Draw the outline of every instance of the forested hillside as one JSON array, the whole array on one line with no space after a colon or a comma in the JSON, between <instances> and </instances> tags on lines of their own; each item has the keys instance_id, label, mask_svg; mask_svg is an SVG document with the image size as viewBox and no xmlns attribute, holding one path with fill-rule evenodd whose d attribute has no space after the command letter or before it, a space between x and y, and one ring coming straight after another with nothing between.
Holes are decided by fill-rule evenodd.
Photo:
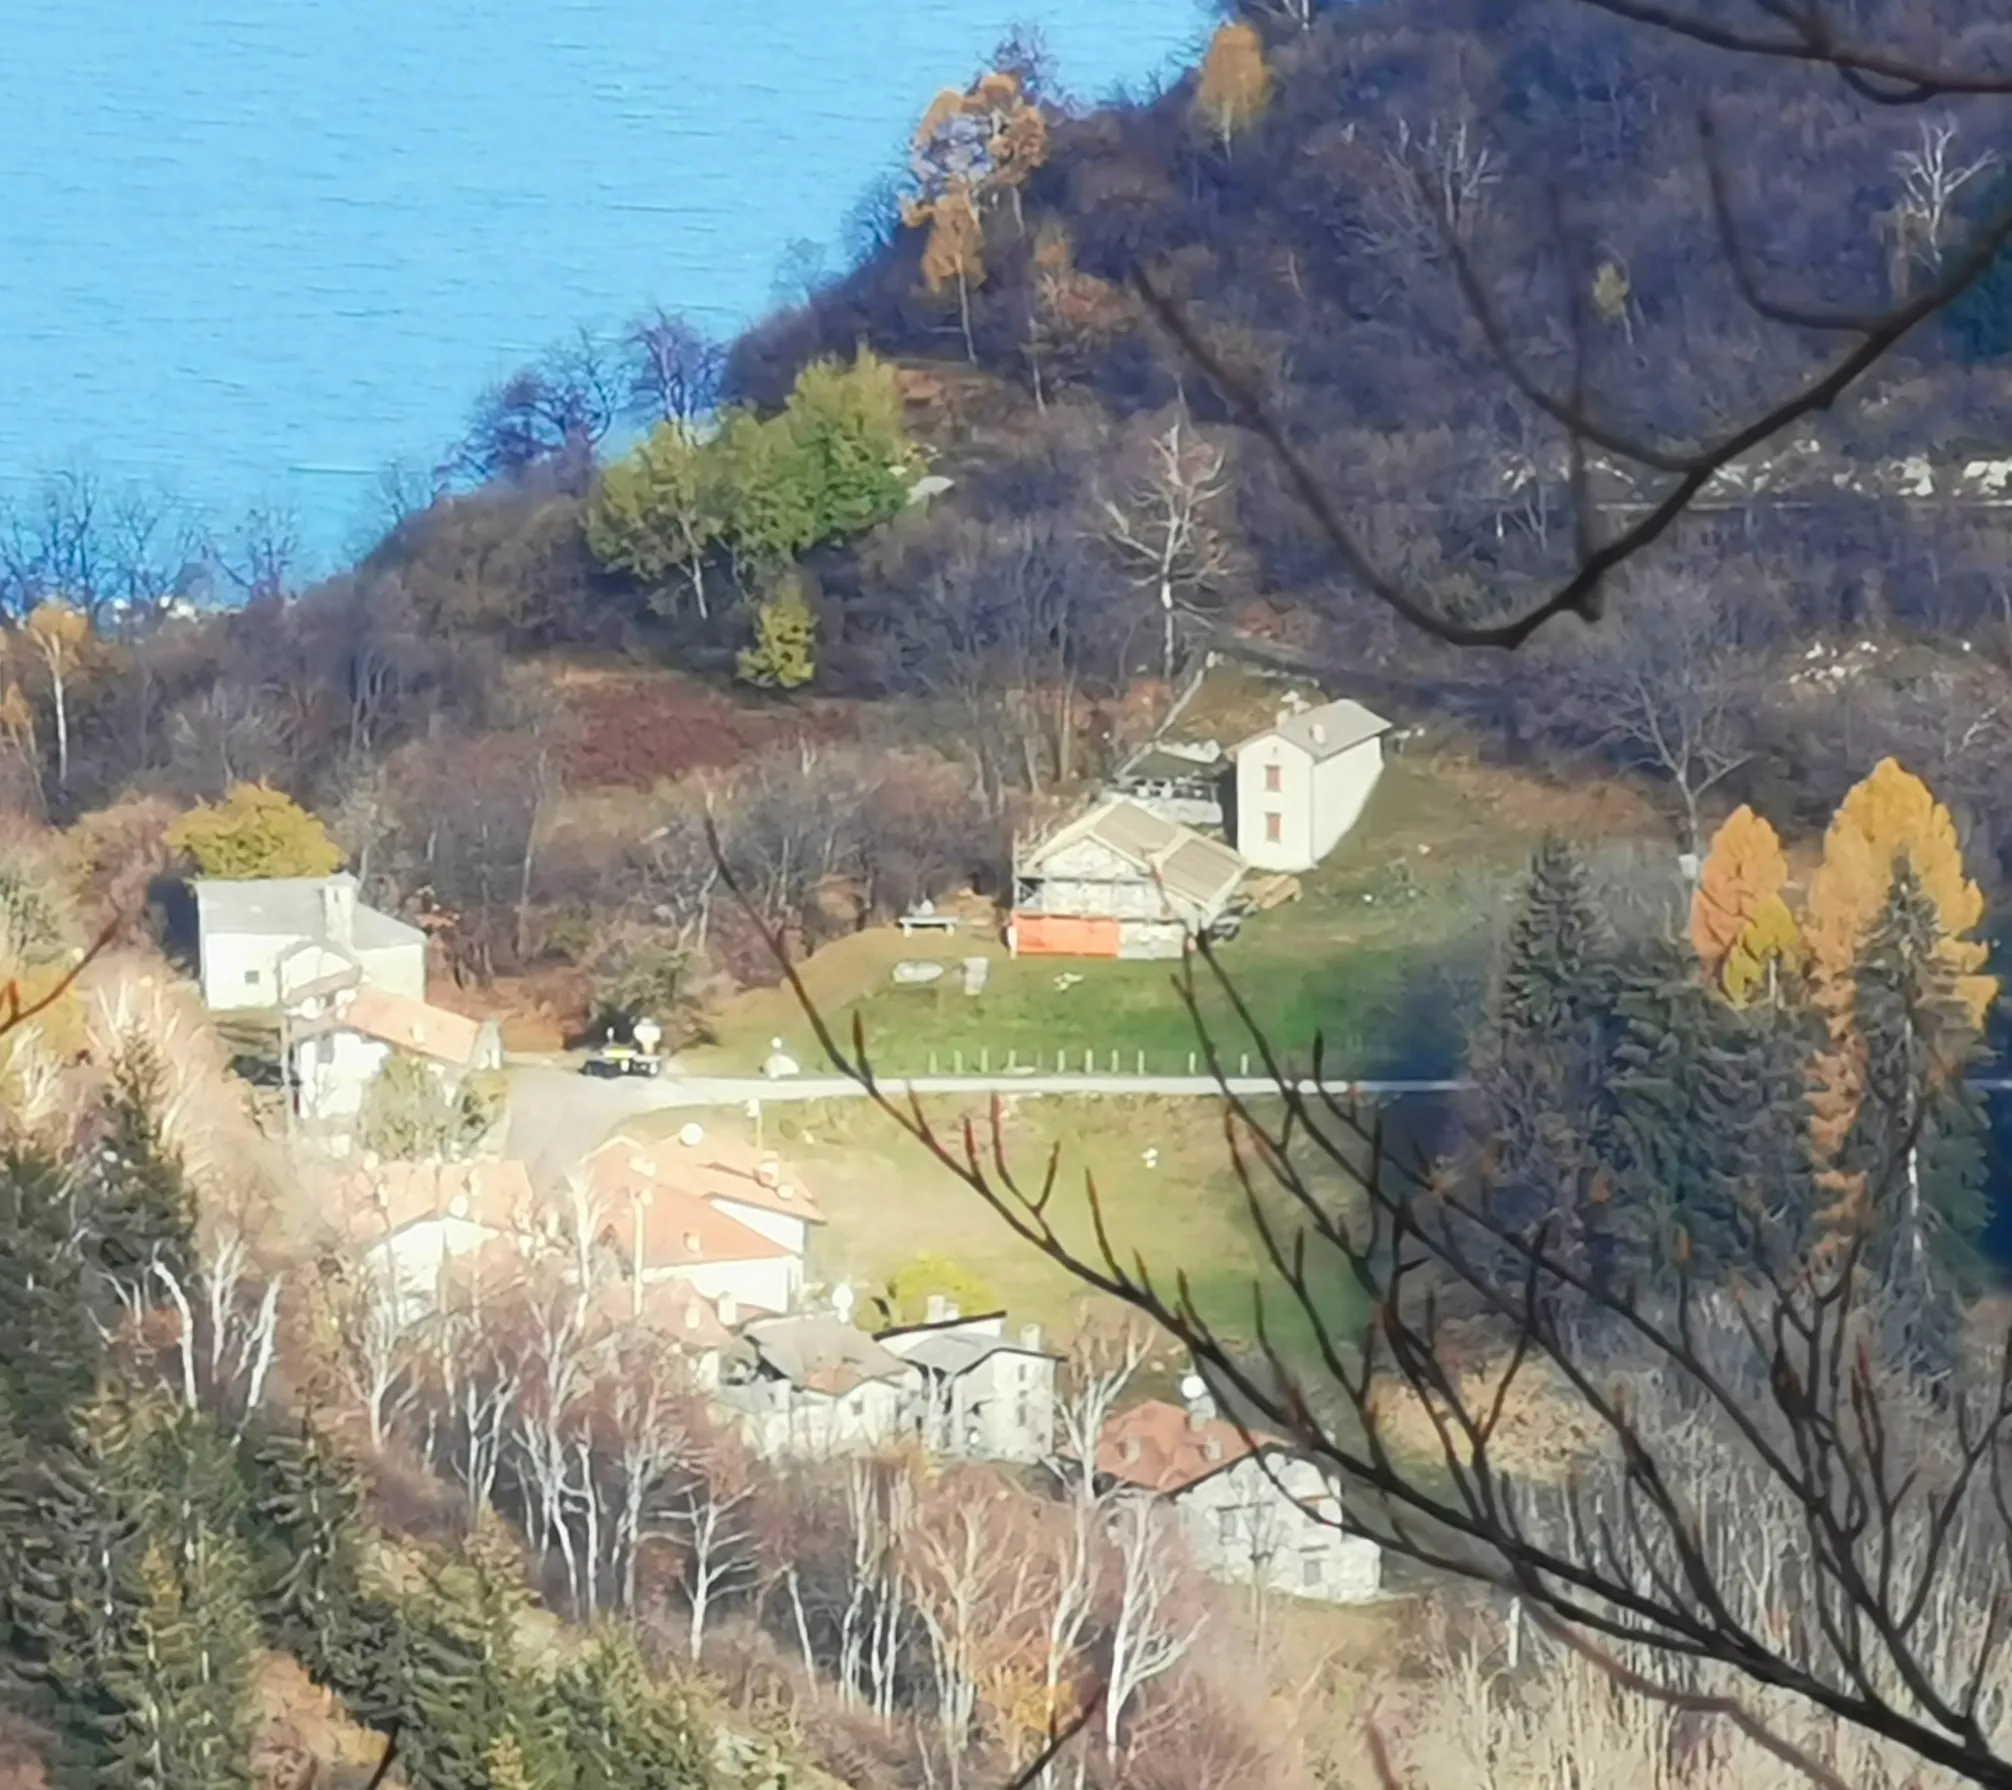
<instances>
[{"instance_id":1,"label":"forested hillside","mask_svg":"<svg viewBox=\"0 0 2012 1790\"><path fill-rule=\"evenodd\" d=\"M317 809L388 903L437 911L467 975L562 964L591 979L656 951L753 974L761 952L711 915L697 791L725 789L729 856L772 920L807 938L847 923L827 899L837 879L875 912L966 881L997 886L1015 818L1135 743L1207 645L1252 638L1408 720L1448 724L1522 764L1643 776L1693 849L1707 811L1747 796L1812 831L1870 761L1894 752L1949 799L1988 868L2012 842L2001 688L2012 643L1990 466L2007 432L1998 281L1905 340L1870 386L1750 456L1629 573L1643 594L1592 632L1567 619L1514 655L1461 656L1417 635L1347 575L1270 455L1146 314L1128 279L1142 265L1218 354L1259 383L1379 565L1455 618L1510 611L1574 552L1567 442L1528 391L1569 383L1575 317L1586 388L1615 440L1689 443L1791 387L1831 351L1831 334L1766 321L1738 286L1723 223L1769 294L1808 305L1873 306L1933 279L2002 181L1988 114L1880 107L1768 59L1727 57L1572 0L1253 9L1193 76L1132 105L1079 106L1034 40L1002 44L986 78L919 110L913 171L856 209L857 266L729 346L667 311L556 347L481 399L433 478L387 477L385 536L345 573L299 591L283 518L259 517L176 573L188 544L112 492L60 478L1 527L8 613L51 612L10 633L5 772L15 801L61 822L107 806L142 862L174 809L265 779ZM1599 453L1585 475L1596 517L1618 527L1657 492L1655 469ZM144 621L203 581L247 599L212 619ZM1727 220L1715 218L1700 115L1726 169ZM1946 41L1983 56L1998 26L1964 18Z\"/></svg>"}]
</instances>

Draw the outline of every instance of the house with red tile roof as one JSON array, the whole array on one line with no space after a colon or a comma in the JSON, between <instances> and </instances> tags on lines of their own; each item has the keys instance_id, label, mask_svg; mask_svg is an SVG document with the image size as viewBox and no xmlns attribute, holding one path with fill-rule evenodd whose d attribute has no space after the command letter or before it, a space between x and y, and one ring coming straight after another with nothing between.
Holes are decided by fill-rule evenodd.
<instances>
[{"instance_id":1,"label":"house with red tile roof","mask_svg":"<svg viewBox=\"0 0 2012 1790\"><path fill-rule=\"evenodd\" d=\"M460 1162L381 1160L368 1155L335 1183L335 1216L357 1261L389 1276L402 1313L414 1319L439 1305L447 1277L499 1288L515 1278L543 1238L527 1170L517 1161Z\"/></svg>"},{"instance_id":2,"label":"house with red tile roof","mask_svg":"<svg viewBox=\"0 0 2012 1790\"><path fill-rule=\"evenodd\" d=\"M303 1118L336 1123L352 1122L361 1114L369 1089L397 1053L424 1061L449 1096L473 1073L502 1067L500 1033L494 1021L479 1021L371 983L344 982L338 979L309 984L296 992L287 1009L286 1036L292 1058L298 1110Z\"/></svg>"},{"instance_id":3,"label":"house with red tile roof","mask_svg":"<svg viewBox=\"0 0 2012 1790\"><path fill-rule=\"evenodd\" d=\"M811 1228L826 1221L802 1180L777 1157L689 1123L675 1138L647 1141L619 1131L587 1155L579 1170L585 1193L602 1217L604 1240L631 1255L631 1271L646 1279L674 1274L712 1297L750 1311L775 1313L793 1309L803 1287L805 1253Z\"/></svg>"},{"instance_id":4,"label":"house with red tile roof","mask_svg":"<svg viewBox=\"0 0 2012 1790\"><path fill-rule=\"evenodd\" d=\"M1213 1577L1321 1601L1360 1602L1376 1597L1380 1586L1380 1548L1371 1540L1343 1533L1338 1489L1320 1467L1273 1437L1247 1433L1218 1416L1211 1401L1198 1393L1186 1407L1153 1400L1111 1416L1098 1439L1096 1476L1108 1489L1163 1500L1175 1513L1196 1562Z\"/></svg>"}]
</instances>

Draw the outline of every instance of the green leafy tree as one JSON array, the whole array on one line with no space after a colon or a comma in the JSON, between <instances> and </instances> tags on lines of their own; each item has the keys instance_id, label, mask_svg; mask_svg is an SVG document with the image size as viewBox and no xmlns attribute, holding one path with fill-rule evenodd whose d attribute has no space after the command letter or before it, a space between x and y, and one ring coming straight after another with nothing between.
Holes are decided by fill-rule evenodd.
<instances>
[{"instance_id":1,"label":"green leafy tree","mask_svg":"<svg viewBox=\"0 0 2012 1790\"><path fill-rule=\"evenodd\" d=\"M814 468L785 416L764 420L745 410L734 410L724 416L714 447L720 458L725 517L724 533L741 590L753 591L776 579L817 540L821 514Z\"/></svg>"},{"instance_id":2,"label":"green leafy tree","mask_svg":"<svg viewBox=\"0 0 2012 1790\"><path fill-rule=\"evenodd\" d=\"M811 682L815 675L816 620L796 579L787 577L755 613L755 642L739 654L737 672L741 680L764 688L795 689Z\"/></svg>"},{"instance_id":3,"label":"green leafy tree","mask_svg":"<svg viewBox=\"0 0 2012 1790\"><path fill-rule=\"evenodd\" d=\"M895 1326L926 1321L931 1296L944 1298L966 1316L999 1310L1001 1303L994 1288L979 1275L959 1262L936 1255L919 1256L892 1274L872 1302L884 1322Z\"/></svg>"},{"instance_id":4,"label":"green leafy tree","mask_svg":"<svg viewBox=\"0 0 2012 1790\"><path fill-rule=\"evenodd\" d=\"M661 423L632 454L608 467L602 475L584 523L589 547L603 566L630 574L648 592L652 606L669 615L681 607L680 585L701 619L709 615L705 576L707 561L725 533L730 519L726 455L680 420Z\"/></svg>"},{"instance_id":5,"label":"green leafy tree","mask_svg":"<svg viewBox=\"0 0 2012 1790\"><path fill-rule=\"evenodd\" d=\"M1765 1231L1766 1247L1802 1251L1816 1212L1803 1092L1816 1042L1806 1013L1773 1005L1738 1006L1705 982L1696 956L1679 945L1652 946L1623 976L1615 1005L1619 1031L1606 1084L1612 1117L1602 1132L1616 1176L1616 1198L1626 1226L1650 1267L1716 1281L1735 1271Z\"/></svg>"},{"instance_id":6,"label":"green leafy tree","mask_svg":"<svg viewBox=\"0 0 2012 1790\"><path fill-rule=\"evenodd\" d=\"M262 783L239 783L216 805L202 804L181 816L167 832L168 847L192 861L201 877L252 879L326 876L341 868L345 857L320 820L283 793Z\"/></svg>"},{"instance_id":7,"label":"green leafy tree","mask_svg":"<svg viewBox=\"0 0 2012 1790\"><path fill-rule=\"evenodd\" d=\"M829 358L812 362L798 373L784 413L808 480L813 509L813 542L847 540L893 517L906 502L915 450L906 433L903 402L894 369L864 348L849 366Z\"/></svg>"},{"instance_id":8,"label":"green leafy tree","mask_svg":"<svg viewBox=\"0 0 2012 1790\"><path fill-rule=\"evenodd\" d=\"M385 1157L399 1160L461 1157L479 1144L499 1119L505 1090L498 1074L474 1073L455 1083L445 1083L428 1062L409 1052L395 1051L366 1092L358 1126L365 1147Z\"/></svg>"}]
</instances>

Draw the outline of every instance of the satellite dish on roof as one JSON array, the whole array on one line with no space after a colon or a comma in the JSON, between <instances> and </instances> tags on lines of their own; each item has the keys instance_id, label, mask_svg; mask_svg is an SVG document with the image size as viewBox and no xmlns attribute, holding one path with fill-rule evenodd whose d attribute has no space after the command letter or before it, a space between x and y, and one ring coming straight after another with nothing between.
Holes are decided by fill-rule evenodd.
<instances>
[{"instance_id":1,"label":"satellite dish on roof","mask_svg":"<svg viewBox=\"0 0 2012 1790\"><path fill-rule=\"evenodd\" d=\"M678 1139L681 1145L688 1148L696 1148L704 1141L704 1128L696 1122L688 1122L679 1130Z\"/></svg>"},{"instance_id":2,"label":"satellite dish on roof","mask_svg":"<svg viewBox=\"0 0 2012 1790\"><path fill-rule=\"evenodd\" d=\"M1198 1374L1192 1372L1182 1378L1179 1384L1179 1390L1183 1399L1191 1403L1207 1395L1207 1385L1203 1378Z\"/></svg>"}]
</instances>

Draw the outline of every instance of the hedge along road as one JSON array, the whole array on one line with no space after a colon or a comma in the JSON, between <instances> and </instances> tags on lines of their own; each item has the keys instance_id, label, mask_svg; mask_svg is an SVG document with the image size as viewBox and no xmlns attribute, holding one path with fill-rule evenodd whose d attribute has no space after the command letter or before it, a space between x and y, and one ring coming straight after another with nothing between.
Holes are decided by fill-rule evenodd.
<instances>
[{"instance_id":1,"label":"hedge along road","mask_svg":"<svg viewBox=\"0 0 2012 1790\"><path fill-rule=\"evenodd\" d=\"M825 1074L781 1078L690 1076L669 1072L658 1078L595 1079L566 1068L526 1064L512 1067L506 1150L538 1175L561 1176L627 1118L665 1110L867 1097L867 1089L849 1076ZM1277 1092L1276 1082L1264 1076L1073 1074L1023 1073L889 1077L878 1082L880 1092L890 1097L980 1095L1076 1097L1261 1097ZM1334 1097L1445 1094L1471 1085L1466 1080L1335 1080L1323 1084ZM1312 1080L1293 1084L1303 1094L1319 1091Z\"/></svg>"}]
</instances>

